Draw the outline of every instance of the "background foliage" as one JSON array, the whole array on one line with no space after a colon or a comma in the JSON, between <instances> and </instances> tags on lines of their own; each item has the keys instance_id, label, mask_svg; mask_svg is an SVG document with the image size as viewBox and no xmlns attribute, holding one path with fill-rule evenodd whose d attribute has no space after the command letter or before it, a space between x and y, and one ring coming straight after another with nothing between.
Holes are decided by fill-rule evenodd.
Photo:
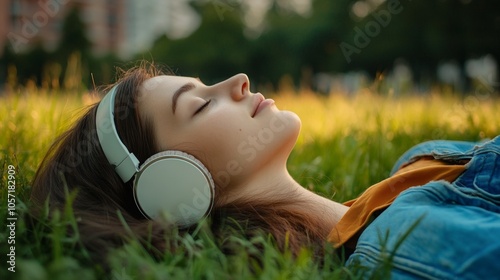
<instances>
[{"instance_id":1,"label":"background foliage","mask_svg":"<svg viewBox=\"0 0 500 280\"><path fill-rule=\"evenodd\" d=\"M430 0L412 1L408 0L364 1L370 3L383 3L364 17L355 16L353 6L363 1L343 0L334 1L324 0L313 0L311 11L303 16L287 8L279 1L275 1L266 15L264 27L260 34L249 33L243 21L244 7L239 1L221 0L192 0L191 4L201 16L201 26L193 33L184 39L172 40L165 36L158 38L154 46L133 58L152 60L171 66L174 71L181 75L198 76L209 84L239 72L247 72L255 84L265 84L278 85L283 76L289 76L296 86L307 84L316 73L343 73L351 71L366 71L372 78L378 73L385 73L391 70L398 59L408 63L414 75L415 82L422 83L435 80L437 64L453 60L463 69L466 60L490 54L498 63L500 55L500 2L493 0L470 1L460 0ZM69 13L63 28L63 42L54 52L46 52L39 46L27 53L16 54L8 47L0 61L2 76L6 77L8 64L17 66L17 79L23 83L30 79L40 84L53 65L60 65L58 79L64 80L67 59L76 51L80 53L83 68L82 85L86 88L92 87L92 78L86 73L92 73L95 84L110 83L114 77L114 66L127 64L111 53L106 56L94 57L89 51L89 45L82 30L83 26L77 14ZM341 44L347 44L360 51L347 56ZM365 35L364 39L360 38L359 31Z\"/></svg>"}]
</instances>

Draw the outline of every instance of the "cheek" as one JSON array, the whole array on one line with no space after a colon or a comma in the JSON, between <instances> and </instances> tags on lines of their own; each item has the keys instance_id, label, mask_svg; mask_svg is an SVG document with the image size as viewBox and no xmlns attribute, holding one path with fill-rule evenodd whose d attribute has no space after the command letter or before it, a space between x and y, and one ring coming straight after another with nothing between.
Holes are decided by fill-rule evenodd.
<instances>
[{"instance_id":1,"label":"cheek","mask_svg":"<svg viewBox=\"0 0 500 280\"><path fill-rule=\"evenodd\" d=\"M201 141L204 148L211 161L215 163L216 167L220 169L223 166L229 161L233 160L237 155L237 147L250 136L255 128L248 124L244 124L241 120L236 117L231 118L226 118L225 120L215 119L208 125L203 126L202 128L204 136Z\"/></svg>"},{"instance_id":2,"label":"cheek","mask_svg":"<svg viewBox=\"0 0 500 280\"><path fill-rule=\"evenodd\" d=\"M230 117L215 114L205 119L192 129L189 138L193 146L189 150L204 163L211 173L216 183L220 187L237 184L253 174L259 168L274 158L278 158L285 161L294 145L300 129L300 120L295 113L279 111L257 121L257 120L240 117L236 114Z\"/></svg>"},{"instance_id":3,"label":"cheek","mask_svg":"<svg viewBox=\"0 0 500 280\"><path fill-rule=\"evenodd\" d=\"M183 136L186 149L190 150L192 154L207 162L207 165L214 166L216 169L227 157L236 152L236 147L248 133L249 129L241 121L238 117L225 117L218 114L214 114L204 118L192 126L183 129Z\"/></svg>"}]
</instances>

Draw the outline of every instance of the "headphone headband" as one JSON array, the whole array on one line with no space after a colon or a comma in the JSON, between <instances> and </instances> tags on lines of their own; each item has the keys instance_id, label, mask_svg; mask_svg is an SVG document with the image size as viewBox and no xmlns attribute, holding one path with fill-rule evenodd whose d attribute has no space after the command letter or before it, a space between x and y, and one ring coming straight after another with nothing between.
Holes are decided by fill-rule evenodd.
<instances>
[{"instance_id":1,"label":"headphone headband","mask_svg":"<svg viewBox=\"0 0 500 280\"><path fill-rule=\"evenodd\" d=\"M114 166L115 170L122 180L123 182L127 182L136 174L139 169L139 162L136 156L127 149L120 139L114 123L114 112L116 91L119 85L115 85L104 98L103 98L98 106L96 116L96 125L98 138L105 155L109 163Z\"/></svg>"}]
</instances>

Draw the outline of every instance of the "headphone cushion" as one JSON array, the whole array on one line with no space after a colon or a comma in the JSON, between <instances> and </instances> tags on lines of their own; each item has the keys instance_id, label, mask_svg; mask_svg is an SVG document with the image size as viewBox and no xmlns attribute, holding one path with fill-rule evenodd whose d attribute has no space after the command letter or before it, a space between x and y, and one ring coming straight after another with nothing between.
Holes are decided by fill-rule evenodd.
<instances>
[{"instance_id":1,"label":"headphone cushion","mask_svg":"<svg viewBox=\"0 0 500 280\"><path fill-rule=\"evenodd\" d=\"M207 168L197 159L193 156L181 151L174 151L170 150L158 153L150 157L142 164L135 178L134 185L134 199L139 209L147 218L154 219L163 214L181 227L188 227L196 223L208 215L213 207L214 195L214 183L211 175Z\"/></svg>"}]
</instances>

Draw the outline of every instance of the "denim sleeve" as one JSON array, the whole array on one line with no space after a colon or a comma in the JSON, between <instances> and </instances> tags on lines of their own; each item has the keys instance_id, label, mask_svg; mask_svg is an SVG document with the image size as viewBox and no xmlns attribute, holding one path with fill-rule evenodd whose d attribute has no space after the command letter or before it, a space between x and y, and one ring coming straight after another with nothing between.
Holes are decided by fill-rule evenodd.
<instances>
[{"instance_id":1,"label":"denim sleeve","mask_svg":"<svg viewBox=\"0 0 500 280\"><path fill-rule=\"evenodd\" d=\"M392 169L390 173L391 176L401 168L404 164L412 162L414 160L424 156L432 156L437 154L458 155L468 155L473 148L479 143L475 142L457 141L443 140L433 140L421 143L414 146L407 151L397 160Z\"/></svg>"},{"instance_id":2,"label":"denim sleeve","mask_svg":"<svg viewBox=\"0 0 500 280\"><path fill-rule=\"evenodd\" d=\"M429 183L421 187L411 188L400 195L392 205L388 208L367 227L359 238L357 247L346 263L347 266L356 266L361 271L365 271L364 279L372 278L376 274L383 270L385 263L387 274L382 278L403 279L491 279L491 277L500 275L500 267L498 263L500 256L500 207L479 197L463 194L450 184L443 181Z\"/></svg>"}]
</instances>

